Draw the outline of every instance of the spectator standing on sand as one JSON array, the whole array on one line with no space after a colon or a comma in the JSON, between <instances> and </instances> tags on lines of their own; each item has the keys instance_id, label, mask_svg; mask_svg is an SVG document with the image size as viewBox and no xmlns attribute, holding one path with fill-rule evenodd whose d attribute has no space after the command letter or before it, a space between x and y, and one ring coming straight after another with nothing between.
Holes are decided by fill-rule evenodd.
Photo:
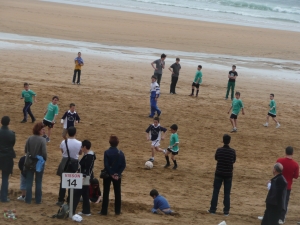
<instances>
[{"instance_id":1,"label":"spectator standing on sand","mask_svg":"<svg viewBox=\"0 0 300 225\"><path fill-rule=\"evenodd\" d=\"M231 89L231 100L235 99L234 98L234 92L236 79L238 75L238 73L236 71L236 67L234 64L231 71L229 71L228 78L229 79L228 82L226 95L225 100L229 99L228 98L230 89Z\"/></svg>"},{"instance_id":2,"label":"spectator standing on sand","mask_svg":"<svg viewBox=\"0 0 300 225\"><path fill-rule=\"evenodd\" d=\"M163 69L165 68L165 60L167 56L164 54L162 54L160 59L158 59L152 62L151 65L153 67L154 71L154 76L157 77L157 82L160 86L160 83L162 76ZM156 65L154 68L154 64Z\"/></svg>"},{"instance_id":3,"label":"spectator standing on sand","mask_svg":"<svg viewBox=\"0 0 300 225\"><path fill-rule=\"evenodd\" d=\"M16 141L15 137L15 133L13 131L9 130L8 126L10 122L10 118L8 116L4 116L3 118L2 116L1 122L2 126L0 130L0 170L2 170L2 174L1 193L1 202L9 202L8 196L9 176L13 171L14 162L13 160L16 156L14 149L14 146Z\"/></svg>"},{"instance_id":4,"label":"spectator standing on sand","mask_svg":"<svg viewBox=\"0 0 300 225\"><path fill-rule=\"evenodd\" d=\"M271 186L266 199L266 208L261 225L274 225L278 224L280 216L281 216L282 210L286 210L286 203L285 203L287 191L287 182L282 173L283 169L284 169L281 163L276 163L274 166L273 170L273 174L274 176L271 180Z\"/></svg>"},{"instance_id":5,"label":"spectator standing on sand","mask_svg":"<svg viewBox=\"0 0 300 225\"><path fill-rule=\"evenodd\" d=\"M179 73L181 69L180 60L179 58L176 58L176 62L169 67L169 69L172 73L171 77L170 94L176 94L176 90L175 92L177 82L179 77Z\"/></svg>"},{"instance_id":6,"label":"spectator standing on sand","mask_svg":"<svg viewBox=\"0 0 300 225\"><path fill-rule=\"evenodd\" d=\"M73 79L72 83L75 84L76 76L76 74L78 74L77 77L77 82L76 80L77 85L80 85L81 68L81 67L85 65L84 64L82 57L81 59L81 52L78 52L78 57L77 57L74 59L75 65Z\"/></svg>"},{"instance_id":7,"label":"spectator standing on sand","mask_svg":"<svg viewBox=\"0 0 300 225\"><path fill-rule=\"evenodd\" d=\"M224 205L223 212L225 216L229 216L230 206L230 194L232 185L233 167L234 162L235 164L236 158L236 153L234 149L230 148L229 143L230 145L231 138L229 135L225 134L223 137L223 141L224 145L223 147L217 149L215 156L215 160L217 161L217 165L215 175L213 187L214 187L213 194L211 202L211 206L209 210L207 211L211 214L215 214L217 209L218 197L220 189L222 185L223 182L224 184L224 202L223 200Z\"/></svg>"}]
</instances>

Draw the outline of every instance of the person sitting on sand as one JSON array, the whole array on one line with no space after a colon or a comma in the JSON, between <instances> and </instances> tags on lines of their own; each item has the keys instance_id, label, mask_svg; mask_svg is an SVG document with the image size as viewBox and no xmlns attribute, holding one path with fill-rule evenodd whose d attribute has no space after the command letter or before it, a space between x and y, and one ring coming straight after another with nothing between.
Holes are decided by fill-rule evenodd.
<instances>
[{"instance_id":1,"label":"person sitting on sand","mask_svg":"<svg viewBox=\"0 0 300 225\"><path fill-rule=\"evenodd\" d=\"M170 209L170 206L166 198L160 195L156 189L152 189L150 192L150 196L154 199L154 205L151 211L154 214L162 214L171 215L175 215L176 213Z\"/></svg>"}]
</instances>

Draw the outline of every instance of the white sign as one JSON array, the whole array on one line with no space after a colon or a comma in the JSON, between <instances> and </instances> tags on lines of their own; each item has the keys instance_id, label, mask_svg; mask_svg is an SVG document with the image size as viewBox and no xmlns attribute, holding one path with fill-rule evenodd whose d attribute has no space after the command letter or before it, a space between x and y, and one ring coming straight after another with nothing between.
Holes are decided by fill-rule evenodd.
<instances>
[{"instance_id":1,"label":"white sign","mask_svg":"<svg viewBox=\"0 0 300 225\"><path fill-rule=\"evenodd\" d=\"M82 173L63 173L62 176L62 188L75 189L82 189L83 176Z\"/></svg>"}]
</instances>

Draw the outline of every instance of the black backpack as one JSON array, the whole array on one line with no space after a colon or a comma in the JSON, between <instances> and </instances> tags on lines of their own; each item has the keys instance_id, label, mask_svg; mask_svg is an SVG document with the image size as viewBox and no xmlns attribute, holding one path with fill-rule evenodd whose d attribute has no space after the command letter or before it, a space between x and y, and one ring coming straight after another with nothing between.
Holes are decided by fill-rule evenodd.
<instances>
[{"instance_id":1,"label":"black backpack","mask_svg":"<svg viewBox=\"0 0 300 225\"><path fill-rule=\"evenodd\" d=\"M65 204L61 206L57 213L58 214L53 215L52 218L63 219L67 219L69 216L69 210L70 212L69 205L67 204Z\"/></svg>"}]
</instances>

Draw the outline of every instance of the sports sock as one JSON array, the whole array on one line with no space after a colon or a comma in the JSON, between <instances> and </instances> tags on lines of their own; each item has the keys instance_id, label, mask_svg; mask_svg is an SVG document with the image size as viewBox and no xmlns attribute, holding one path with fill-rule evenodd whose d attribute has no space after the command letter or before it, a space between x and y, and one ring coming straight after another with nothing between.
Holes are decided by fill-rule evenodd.
<instances>
[{"instance_id":1,"label":"sports sock","mask_svg":"<svg viewBox=\"0 0 300 225\"><path fill-rule=\"evenodd\" d=\"M197 90L196 95L197 96L198 96L199 90Z\"/></svg>"},{"instance_id":2,"label":"sports sock","mask_svg":"<svg viewBox=\"0 0 300 225\"><path fill-rule=\"evenodd\" d=\"M177 164L176 160L173 160L174 165L177 166Z\"/></svg>"},{"instance_id":3,"label":"sports sock","mask_svg":"<svg viewBox=\"0 0 300 225\"><path fill-rule=\"evenodd\" d=\"M168 164L170 164L169 157L170 156L165 156L167 163Z\"/></svg>"},{"instance_id":4,"label":"sports sock","mask_svg":"<svg viewBox=\"0 0 300 225\"><path fill-rule=\"evenodd\" d=\"M192 96L194 93L194 89L192 89Z\"/></svg>"},{"instance_id":5,"label":"sports sock","mask_svg":"<svg viewBox=\"0 0 300 225\"><path fill-rule=\"evenodd\" d=\"M266 125L268 125L268 122L266 122Z\"/></svg>"}]
</instances>

